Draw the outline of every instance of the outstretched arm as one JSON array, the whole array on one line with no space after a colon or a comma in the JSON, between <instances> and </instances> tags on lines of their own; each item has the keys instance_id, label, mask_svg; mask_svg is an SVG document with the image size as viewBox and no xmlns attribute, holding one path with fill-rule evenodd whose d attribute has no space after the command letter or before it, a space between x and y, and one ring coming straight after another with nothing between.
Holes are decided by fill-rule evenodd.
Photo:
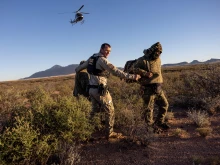
<instances>
[{"instance_id":1,"label":"outstretched arm","mask_svg":"<svg viewBox=\"0 0 220 165\"><path fill-rule=\"evenodd\" d=\"M150 72L146 61L144 60L139 59L135 62L137 63L135 63L131 66L130 71L131 71L136 74L138 74L142 77L146 77L148 78L152 77L153 74Z\"/></svg>"},{"instance_id":2,"label":"outstretched arm","mask_svg":"<svg viewBox=\"0 0 220 165\"><path fill-rule=\"evenodd\" d=\"M126 79L138 80L140 77L140 75L134 74L132 74L126 73L120 70L112 64L105 58L104 57L100 57L98 61L97 61L101 67L114 75L121 78Z\"/></svg>"}]
</instances>

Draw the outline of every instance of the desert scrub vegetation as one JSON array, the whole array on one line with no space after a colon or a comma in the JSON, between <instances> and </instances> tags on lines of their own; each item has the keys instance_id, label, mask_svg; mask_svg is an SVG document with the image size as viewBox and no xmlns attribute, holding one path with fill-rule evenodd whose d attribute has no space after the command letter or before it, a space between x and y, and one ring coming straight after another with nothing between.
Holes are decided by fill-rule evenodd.
<instances>
[{"instance_id":1,"label":"desert scrub vegetation","mask_svg":"<svg viewBox=\"0 0 220 165\"><path fill-rule=\"evenodd\" d=\"M211 134L212 130L212 128L208 127L205 127L201 128L197 128L196 131L201 135L199 136L205 137Z\"/></svg>"},{"instance_id":2,"label":"desert scrub vegetation","mask_svg":"<svg viewBox=\"0 0 220 165\"><path fill-rule=\"evenodd\" d=\"M182 138L186 138L190 135L189 134L187 131L180 128L176 128L172 133L172 135L178 137Z\"/></svg>"},{"instance_id":3,"label":"desert scrub vegetation","mask_svg":"<svg viewBox=\"0 0 220 165\"><path fill-rule=\"evenodd\" d=\"M206 127L210 125L211 123L210 124L208 113L205 111L197 110L199 111L197 111L193 109L188 111L187 110L187 115L190 120L199 127Z\"/></svg>"},{"instance_id":4,"label":"desert scrub vegetation","mask_svg":"<svg viewBox=\"0 0 220 165\"><path fill-rule=\"evenodd\" d=\"M206 110L212 113L214 113L220 109L220 73L219 75L220 69L220 63L213 64L195 65L191 66L171 67L167 67L163 69L164 74L164 88L169 100L170 104L174 106L181 106L187 108L196 108Z\"/></svg>"},{"instance_id":5,"label":"desert scrub vegetation","mask_svg":"<svg viewBox=\"0 0 220 165\"><path fill-rule=\"evenodd\" d=\"M209 135L212 131L212 128L210 126L211 124L209 120L209 116L207 112L205 111L197 110L199 111L193 110L191 110L187 112L187 115L191 121L199 127L200 128L196 128L196 131L201 135L199 136L205 137Z\"/></svg>"},{"instance_id":6,"label":"desert scrub vegetation","mask_svg":"<svg viewBox=\"0 0 220 165\"><path fill-rule=\"evenodd\" d=\"M82 97L77 99L71 95L74 87L74 75L68 75L66 76L5 82L0 82L0 164L18 164L22 165L35 164L72 164L80 161L80 152L79 143L88 139L94 131L95 127L101 130L102 126L103 115L98 115L93 124L89 123L89 116L91 108L91 103L86 99ZM163 88L171 107L177 106L193 109L199 109L214 114L220 111L220 77L219 73L220 69L220 64L173 67L163 68L163 73L164 81ZM115 109L115 128L119 130L131 138L130 139L139 141L140 143L147 144L157 137L152 134L146 134L145 123L141 117L142 107L143 103L139 91L140 86L136 83L127 83L119 78L110 75L108 83L109 89L112 96ZM172 113L168 113L167 120L173 117ZM176 135L181 135L181 131L177 130ZM157 113L157 107L154 112ZM52 161L57 159L57 162Z\"/></svg>"},{"instance_id":7,"label":"desert scrub vegetation","mask_svg":"<svg viewBox=\"0 0 220 165\"><path fill-rule=\"evenodd\" d=\"M1 121L4 120L4 122L1 122L2 125L0 137L0 164L45 164L48 162L49 158L55 155L67 155L71 153L68 151L77 151L70 147L72 147L81 141L87 140L90 136L93 130L93 126L89 124L88 117L91 107L89 103L85 98L81 97L77 101L74 97L68 96L62 96L58 95L55 100L49 92L42 87L39 86L22 93L22 98L18 104L15 105L11 95L4 96L4 100L1 99L1 106L6 100L13 101L1 108L7 108L7 111L1 111ZM77 153L72 153L72 155L77 155ZM65 162L60 163L65 165ZM67 148L64 149L63 146ZM68 146L69 150L66 146ZM62 152L66 151L66 153Z\"/></svg>"}]
</instances>

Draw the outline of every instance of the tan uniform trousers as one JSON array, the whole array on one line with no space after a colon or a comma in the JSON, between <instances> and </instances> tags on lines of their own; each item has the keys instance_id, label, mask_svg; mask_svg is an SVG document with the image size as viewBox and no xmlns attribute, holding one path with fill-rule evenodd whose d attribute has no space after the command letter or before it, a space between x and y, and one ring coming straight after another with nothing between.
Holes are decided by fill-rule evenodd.
<instances>
[{"instance_id":1,"label":"tan uniform trousers","mask_svg":"<svg viewBox=\"0 0 220 165\"><path fill-rule=\"evenodd\" d=\"M91 98L92 104L91 118L93 118L95 114L100 112L100 108L105 111L105 127L106 135L109 135L112 131L113 133L113 128L115 116L114 111L114 104L113 106L112 98L109 92L108 92L103 96L102 96L98 93L98 89L96 88L90 88L89 93Z\"/></svg>"}]
</instances>

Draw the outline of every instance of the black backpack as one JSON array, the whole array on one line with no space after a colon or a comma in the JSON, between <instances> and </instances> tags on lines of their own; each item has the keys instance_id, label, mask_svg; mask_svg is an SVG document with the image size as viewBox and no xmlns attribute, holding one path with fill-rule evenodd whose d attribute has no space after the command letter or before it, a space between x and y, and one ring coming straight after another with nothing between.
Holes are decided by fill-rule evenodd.
<instances>
[{"instance_id":1,"label":"black backpack","mask_svg":"<svg viewBox=\"0 0 220 165\"><path fill-rule=\"evenodd\" d=\"M123 71L127 73L133 74L132 70L131 72L130 70L131 66L138 60L136 59L134 60L130 60L125 63L124 70Z\"/></svg>"},{"instance_id":2,"label":"black backpack","mask_svg":"<svg viewBox=\"0 0 220 165\"><path fill-rule=\"evenodd\" d=\"M125 63L124 70L122 70L126 73L133 74L133 72L134 71L130 70L132 66L137 60L137 59L133 60L130 60ZM136 80L132 80L126 79L125 81L128 83L138 82Z\"/></svg>"},{"instance_id":3,"label":"black backpack","mask_svg":"<svg viewBox=\"0 0 220 165\"><path fill-rule=\"evenodd\" d=\"M134 59L136 60L130 60L126 62L124 68L124 72L131 74L135 74L134 73L131 69L132 65L137 62L138 59ZM150 70L150 65L148 60L146 59L145 58L148 70L149 72ZM138 82L136 80L132 80L126 79L128 80L124 80L128 83ZM142 56L141 58L143 58Z\"/></svg>"}]
</instances>

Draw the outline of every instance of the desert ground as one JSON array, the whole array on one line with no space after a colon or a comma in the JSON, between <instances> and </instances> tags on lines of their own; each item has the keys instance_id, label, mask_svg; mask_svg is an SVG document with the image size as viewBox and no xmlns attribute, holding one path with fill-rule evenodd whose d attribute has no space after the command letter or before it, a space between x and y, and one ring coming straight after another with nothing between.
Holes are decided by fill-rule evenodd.
<instances>
[{"instance_id":1,"label":"desert ground","mask_svg":"<svg viewBox=\"0 0 220 165\"><path fill-rule=\"evenodd\" d=\"M220 81L219 74L219 63L215 65L204 65L177 67L164 69L164 88L170 105L167 120L171 127L168 131L163 132L159 134L151 132L146 132L147 127L143 124L139 127L140 114L138 115L142 108L142 104L138 95L138 84L128 84L115 77L109 78L109 87L113 98L115 109L115 113L117 118L115 124L115 130L124 134L119 138L106 140L101 131L97 131L92 134L92 137L85 141L84 140L79 143L79 147L76 153L76 159L74 158L74 164L85 165L179 165L220 165L220 103L219 94L220 90L219 85ZM73 102L78 102L84 106L88 104L88 100L81 100L81 103L72 96L74 84L74 76L71 75L46 78L41 78L26 80L4 82L0 82L0 131L3 135L4 130L3 127L6 120L10 121L14 121L10 116L12 110L31 107L26 97L30 96L40 101L41 105L46 107L49 102L43 100L37 95L39 94L53 100L57 107L64 108L58 101L64 98L71 100L72 106L79 106ZM208 113L209 126L205 127L199 127L194 121L189 118L188 112L194 108L198 111L203 110ZM209 128L204 132L208 135L203 135L199 128ZM201 117L198 122L204 122L205 117ZM130 132L124 133L128 126ZM134 126L129 124L135 122ZM32 93L37 91L42 93Z\"/></svg>"},{"instance_id":2,"label":"desert ground","mask_svg":"<svg viewBox=\"0 0 220 165\"><path fill-rule=\"evenodd\" d=\"M156 136L150 144L143 145L137 141L135 142L131 142L125 137L121 139L111 139L108 141L103 138L99 137L95 140L86 144L82 144L81 153L81 160L80 165L172 165L191 165L195 164L208 165L215 165L220 164L220 113L214 115L210 117L212 132L208 136L204 137L200 136L196 130L196 126L188 119L185 109L174 109L173 111L174 117L169 120L171 127L168 131L160 134L156 134ZM182 132L176 136L176 129L181 128Z\"/></svg>"}]
</instances>

